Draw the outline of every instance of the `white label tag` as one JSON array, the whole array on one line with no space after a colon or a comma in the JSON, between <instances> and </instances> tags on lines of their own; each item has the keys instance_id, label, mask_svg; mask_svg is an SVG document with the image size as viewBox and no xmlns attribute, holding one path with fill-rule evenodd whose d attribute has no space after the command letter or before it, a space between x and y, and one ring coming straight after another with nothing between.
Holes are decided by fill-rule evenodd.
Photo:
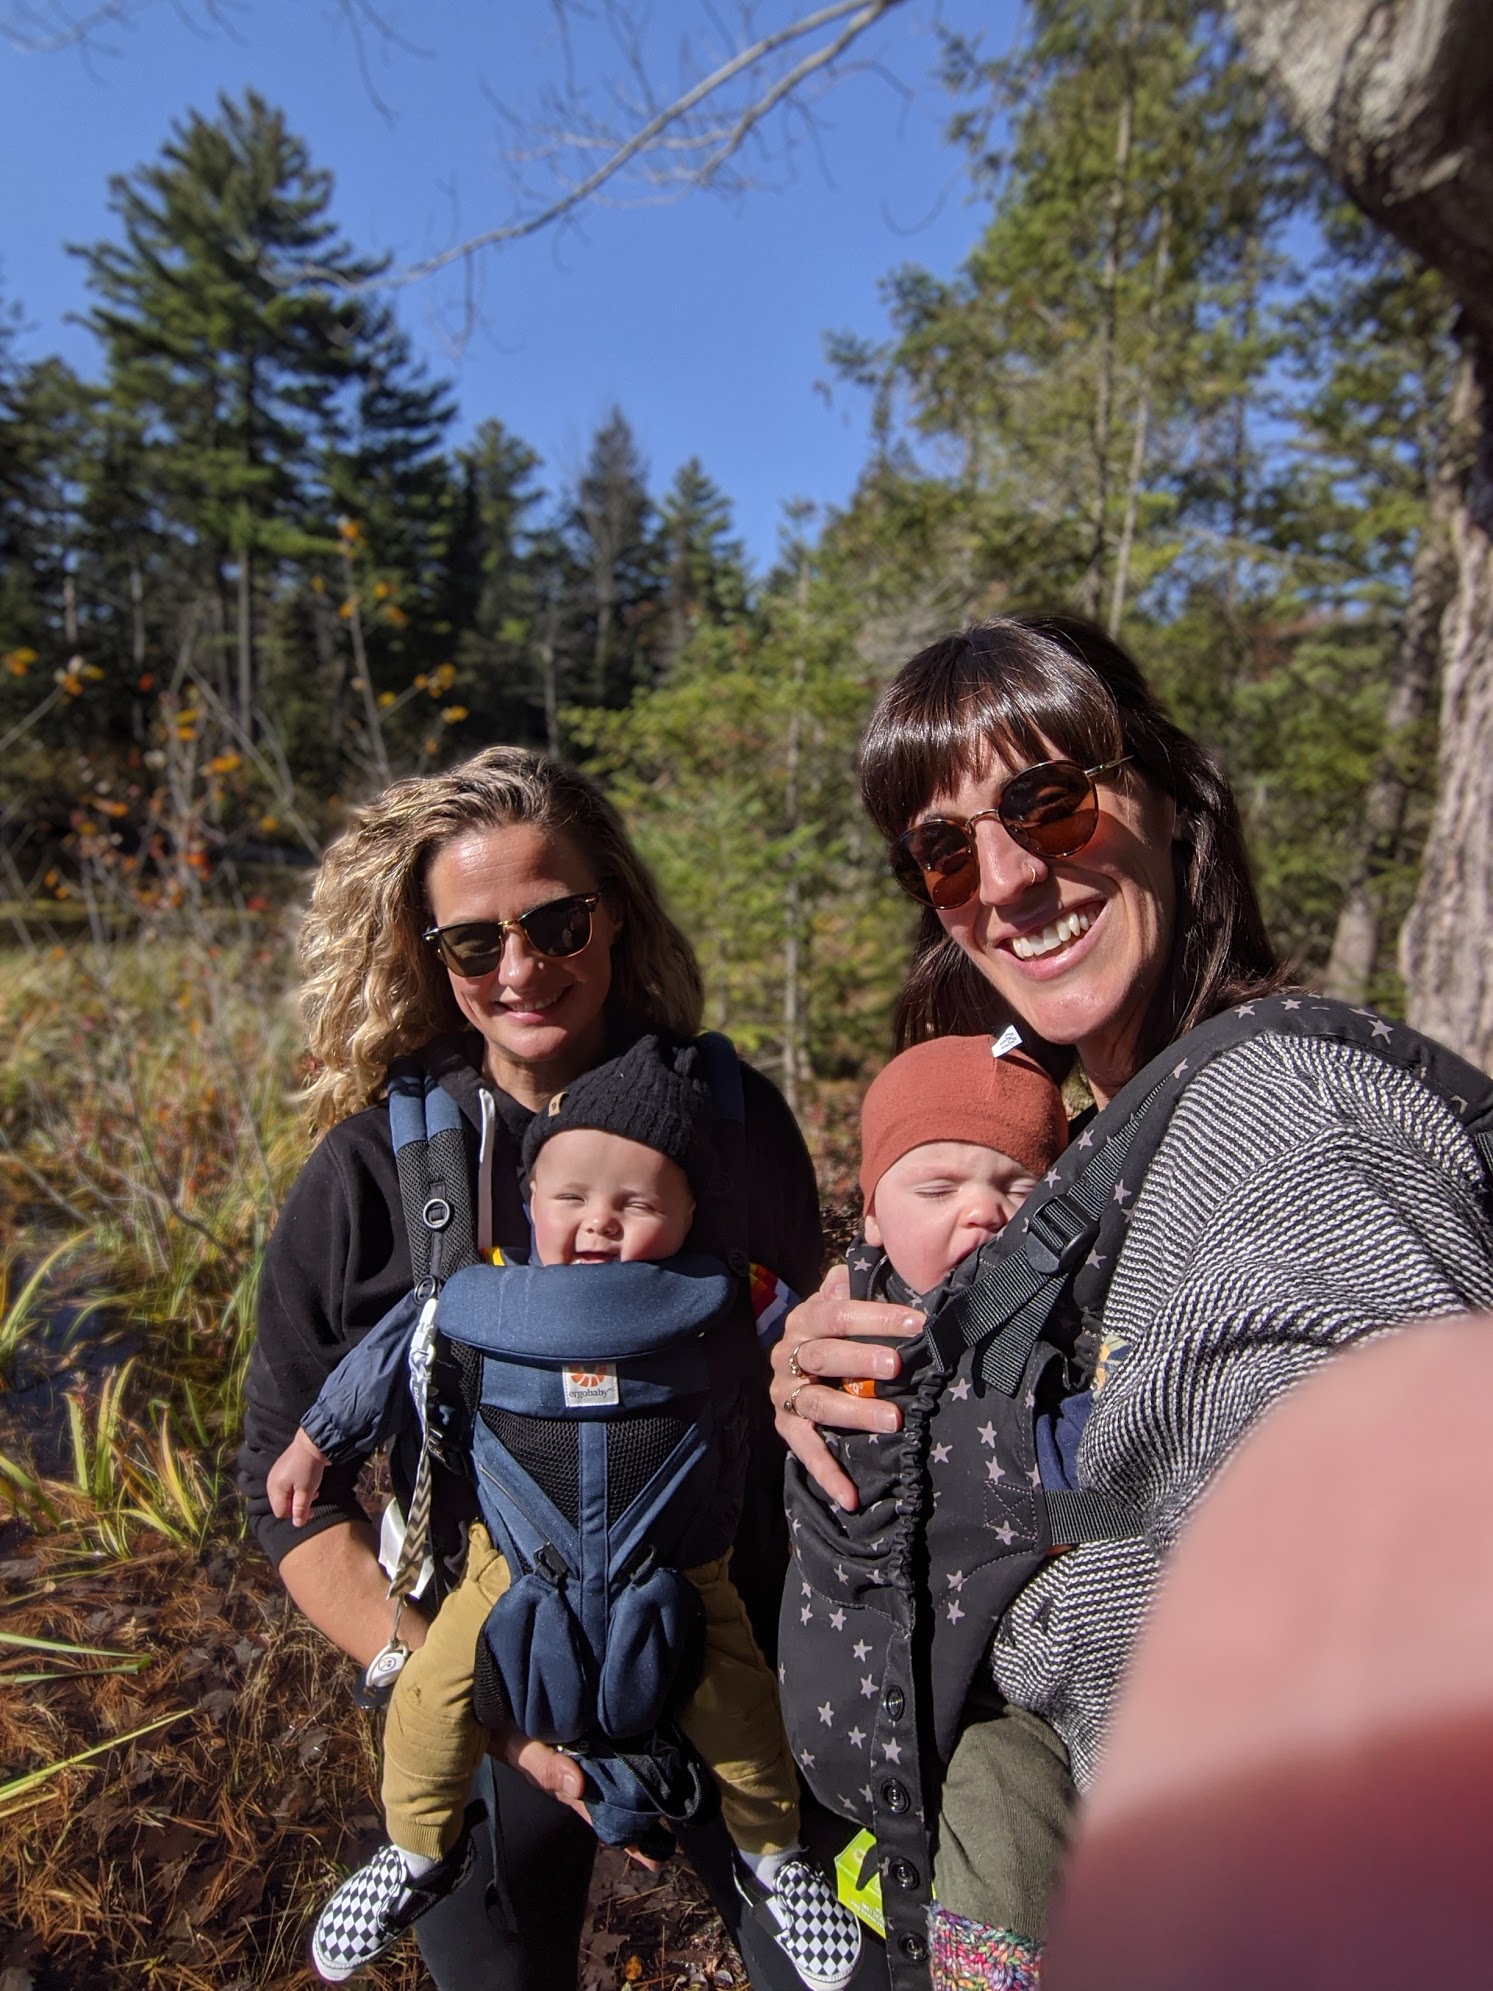
<instances>
[{"instance_id":1,"label":"white label tag","mask_svg":"<svg viewBox=\"0 0 1493 1991\"><path fill-rule=\"evenodd\" d=\"M999 1059L1022 1044L1021 1033L1015 1025L1008 1025L992 1045L992 1058Z\"/></svg>"},{"instance_id":2,"label":"white label tag","mask_svg":"<svg viewBox=\"0 0 1493 1991\"><path fill-rule=\"evenodd\" d=\"M621 1400L615 1365L599 1363L591 1367L572 1367L563 1372L564 1401L567 1407L600 1406L617 1406Z\"/></svg>"}]
</instances>

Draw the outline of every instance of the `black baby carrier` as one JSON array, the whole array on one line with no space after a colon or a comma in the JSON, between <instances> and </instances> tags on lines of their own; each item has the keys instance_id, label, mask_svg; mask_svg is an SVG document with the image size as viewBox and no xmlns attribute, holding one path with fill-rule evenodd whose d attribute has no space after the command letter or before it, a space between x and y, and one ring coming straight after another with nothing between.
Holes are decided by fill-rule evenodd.
<instances>
[{"instance_id":1,"label":"black baby carrier","mask_svg":"<svg viewBox=\"0 0 1493 1991\"><path fill-rule=\"evenodd\" d=\"M1324 998L1290 994L1246 1003L1198 1027L1143 1070L1075 1140L1009 1226L981 1252L904 1353L903 1431L898 1436L841 1435L835 1442L862 1495L858 1511L845 1515L789 1460L789 1511L794 1554L779 1635L785 1721L795 1755L817 1796L875 1834L891 1981L901 1991L926 1988L931 1826L968 1691L1004 1610L1054 1548L1141 1534L1145 1517L1089 1490L1045 1491L1037 1460L1034 1419L1091 1376L1105 1296L1141 1186L1182 1090L1214 1056L1261 1032L1329 1038L1363 1046L1414 1072L1456 1113L1493 1173L1493 1083L1454 1055L1401 1025Z\"/></svg>"},{"instance_id":2,"label":"black baby carrier","mask_svg":"<svg viewBox=\"0 0 1493 1991\"><path fill-rule=\"evenodd\" d=\"M469 1167L457 1103L414 1062L390 1072L391 1126L427 1348L417 1330L410 1360L426 1403L426 1437L411 1503L410 1533L430 1488L427 1452L471 1476L483 1523L510 1566L511 1585L491 1611L476 1653L474 1711L487 1726L500 1717L574 1755L589 1778L587 1801L597 1833L607 1842L656 1844L658 1819L693 1817L706 1787L700 1766L670 1718L692 1687L702 1658L702 1605L682 1571L726 1554L737 1532L745 1474L747 1390L764 1386L752 1320L739 1191L744 1140L740 1067L728 1039L706 1036L699 1045L713 1095L719 1172L714 1196L701 1196L692 1238L706 1249L665 1262L561 1267L479 1262L470 1203Z\"/></svg>"}]
</instances>

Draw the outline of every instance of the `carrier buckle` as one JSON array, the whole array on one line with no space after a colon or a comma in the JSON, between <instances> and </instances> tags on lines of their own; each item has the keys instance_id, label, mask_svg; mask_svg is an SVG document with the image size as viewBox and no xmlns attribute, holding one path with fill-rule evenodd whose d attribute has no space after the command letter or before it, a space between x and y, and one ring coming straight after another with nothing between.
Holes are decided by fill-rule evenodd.
<instances>
[{"instance_id":1,"label":"carrier buckle","mask_svg":"<svg viewBox=\"0 0 1493 1991\"><path fill-rule=\"evenodd\" d=\"M658 1557L655 1546L650 1542L645 1542L632 1558L624 1579L631 1585L638 1586L645 1583L657 1565Z\"/></svg>"},{"instance_id":2,"label":"carrier buckle","mask_svg":"<svg viewBox=\"0 0 1493 1991\"><path fill-rule=\"evenodd\" d=\"M1030 1213L1026 1220L1023 1254L1034 1270L1043 1275L1068 1272L1082 1260L1098 1233L1099 1225L1085 1217L1059 1196L1047 1200Z\"/></svg>"},{"instance_id":3,"label":"carrier buckle","mask_svg":"<svg viewBox=\"0 0 1493 1991\"><path fill-rule=\"evenodd\" d=\"M568 1567L553 1545L545 1543L535 1556L533 1566L536 1572L558 1589L571 1573Z\"/></svg>"}]
</instances>

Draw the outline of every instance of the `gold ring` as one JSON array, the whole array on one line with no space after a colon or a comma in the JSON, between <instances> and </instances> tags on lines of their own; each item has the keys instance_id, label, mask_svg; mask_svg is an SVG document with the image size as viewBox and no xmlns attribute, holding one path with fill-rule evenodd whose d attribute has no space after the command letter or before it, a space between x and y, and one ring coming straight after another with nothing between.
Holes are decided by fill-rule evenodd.
<instances>
[{"instance_id":1,"label":"gold ring","mask_svg":"<svg viewBox=\"0 0 1493 1991\"><path fill-rule=\"evenodd\" d=\"M784 1415L803 1415L797 1411L796 1402L803 1389L810 1386L806 1380L798 1383L787 1395L783 1401L782 1408Z\"/></svg>"},{"instance_id":2,"label":"gold ring","mask_svg":"<svg viewBox=\"0 0 1493 1991\"><path fill-rule=\"evenodd\" d=\"M793 1345L790 1351L787 1365L792 1376L801 1381L806 1379L806 1372L800 1363L799 1350L804 1343L800 1342Z\"/></svg>"}]
</instances>

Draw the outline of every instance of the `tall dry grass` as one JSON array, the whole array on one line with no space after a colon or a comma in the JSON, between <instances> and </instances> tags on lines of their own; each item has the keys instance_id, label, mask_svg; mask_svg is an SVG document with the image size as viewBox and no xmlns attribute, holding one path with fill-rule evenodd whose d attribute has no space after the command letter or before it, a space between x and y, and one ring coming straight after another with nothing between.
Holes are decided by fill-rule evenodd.
<instances>
[{"instance_id":1,"label":"tall dry grass","mask_svg":"<svg viewBox=\"0 0 1493 1991\"><path fill-rule=\"evenodd\" d=\"M264 1236L304 1147L294 1096L297 1048L286 950L275 927L231 926L33 947L0 955L0 1402L0 1871L0 1967L36 1968L41 1983L191 1987L301 1983L304 1924L352 1835L377 1833L371 1741L347 1694L346 1665L287 1608L263 1565L244 1545L230 1477Z\"/></svg>"}]
</instances>

